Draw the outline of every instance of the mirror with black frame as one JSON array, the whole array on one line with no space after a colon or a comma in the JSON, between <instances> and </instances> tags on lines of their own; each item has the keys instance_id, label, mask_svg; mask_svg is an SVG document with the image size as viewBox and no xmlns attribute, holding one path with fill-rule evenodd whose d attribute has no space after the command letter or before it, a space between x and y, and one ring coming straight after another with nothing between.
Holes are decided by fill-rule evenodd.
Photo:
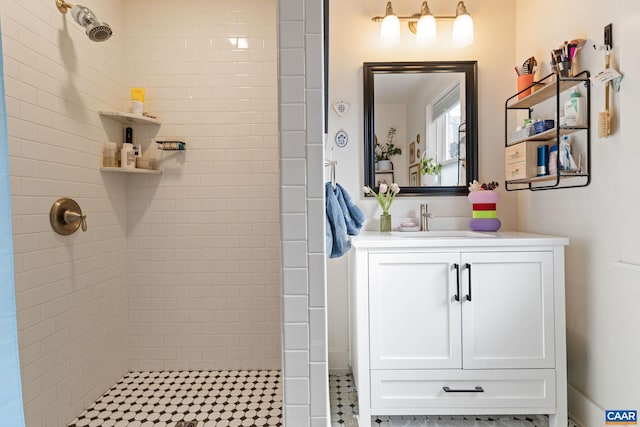
<instances>
[{"instance_id":1,"label":"mirror with black frame","mask_svg":"<svg viewBox=\"0 0 640 427\"><path fill-rule=\"evenodd\" d=\"M468 195L467 184L478 178L477 139L477 61L434 62L369 62L363 64L364 78L364 149L365 185L374 188L383 183L397 183L401 188L400 195Z\"/></svg>"}]
</instances>

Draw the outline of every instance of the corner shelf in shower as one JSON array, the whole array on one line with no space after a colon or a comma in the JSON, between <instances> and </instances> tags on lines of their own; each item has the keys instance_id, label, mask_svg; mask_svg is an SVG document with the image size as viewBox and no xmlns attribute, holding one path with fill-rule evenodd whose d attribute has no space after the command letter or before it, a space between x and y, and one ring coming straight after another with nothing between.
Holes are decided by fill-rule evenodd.
<instances>
[{"instance_id":1,"label":"corner shelf in shower","mask_svg":"<svg viewBox=\"0 0 640 427\"><path fill-rule=\"evenodd\" d=\"M111 119L121 123L125 125L137 124L146 125L161 125L162 123L159 119L131 113L103 111L99 111L99 116L107 117Z\"/></svg>"},{"instance_id":2,"label":"corner shelf in shower","mask_svg":"<svg viewBox=\"0 0 640 427\"><path fill-rule=\"evenodd\" d=\"M100 170L104 172L114 173L133 174L139 174L158 175L162 175L162 171L158 170L144 169L138 168L134 169L130 169L118 167L101 167Z\"/></svg>"}]
</instances>

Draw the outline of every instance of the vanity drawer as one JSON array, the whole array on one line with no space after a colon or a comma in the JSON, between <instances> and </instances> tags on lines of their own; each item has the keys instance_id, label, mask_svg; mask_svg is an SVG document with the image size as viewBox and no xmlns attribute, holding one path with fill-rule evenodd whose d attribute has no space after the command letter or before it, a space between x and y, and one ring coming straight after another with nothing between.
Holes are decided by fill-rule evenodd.
<instances>
[{"instance_id":1,"label":"vanity drawer","mask_svg":"<svg viewBox=\"0 0 640 427\"><path fill-rule=\"evenodd\" d=\"M541 411L545 409L550 412L556 407L555 384L555 371L551 369L534 369L530 370L371 370L371 401L372 409L381 410L409 410L416 414L442 413L441 409L473 408L535 408Z\"/></svg>"},{"instance_id":2,"label":"vanity drawer","mask_svg":"<svg viewBox=\"0 0 640 427\"><path fill-rule=\"evenodd\" d=\"M551 141L526 141L510 146L505 149L505 175L507 181L512 180L528 178L532 178L537 176L537 167L538 147L542 145L549 145Z\"/></svg>"},{"instance_id":3,"label":"vanity drawer","mask_svg":"<svg viewBox=\"0 0 640 427\"><path fill-rule=\"evenodd\" d=\"M526 149L525 143L519 143L514 145L510 146L505 149L505 163L506 165L514 163L525 161Z\"/></svg>"},{"instance_id":4,"label":"vanity drawer","mask_svg":"<svg viewBox=\"0 0 640 427\"><path fill-rule=\"evenodd\" d=\"M514 145L508 146L505 150L505 164L509 164L523 161L537 165L537 150L540 145L549 145L553 142L546 140L542 140L540 141L525 141Z\"/></svg>"},{"instance_id":5,"label":"vanity drawer","mask_svg":"<svg viewBox=\"0 0 640 427\"><path fill-rule=\"evenodd\" d=\"M526 162L522 161L521 162L513 163L505 165L505 177L507 181L527 178L536 176L537 172L537 165L532 166L533 170L528 170Z\"/></svg>"}]
</instances>

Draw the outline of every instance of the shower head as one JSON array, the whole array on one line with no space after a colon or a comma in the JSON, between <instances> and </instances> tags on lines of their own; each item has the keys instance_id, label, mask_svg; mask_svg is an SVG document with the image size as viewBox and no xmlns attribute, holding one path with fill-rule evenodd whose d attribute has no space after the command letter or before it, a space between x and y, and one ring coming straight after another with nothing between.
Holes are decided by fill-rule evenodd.
<instances>
[{"instance_id":1,"label":"shower head","mask_svg":"<svg viewBox=\"0 0 640 427\"><path fill-rule=\"evenodd\" d=\"M71 14L75 21L86 29L86 33L90 40L98 42L104 41L110 38L112 34L112 31L108 24L98 21L96 17L91 10L86 7L79 5L74 5L71 9Z\"/></svg>"},{"instance_id":2,"label":"shower head","mask_svg":"<svg viewBox=\"0 0 640 427\"><path fill-rule=\"evenodd\" d=\"M85 28L86 33L90 40L98 42L105 41L111 37L112 33L110 26L106 23L98 21L98 20L92 11L86 7L79 5L72 5L61 0L56 0L56 4L58 8L62 13L66 13L70 8L72 17L77 23Z\"/></svg>"}]
</instances>

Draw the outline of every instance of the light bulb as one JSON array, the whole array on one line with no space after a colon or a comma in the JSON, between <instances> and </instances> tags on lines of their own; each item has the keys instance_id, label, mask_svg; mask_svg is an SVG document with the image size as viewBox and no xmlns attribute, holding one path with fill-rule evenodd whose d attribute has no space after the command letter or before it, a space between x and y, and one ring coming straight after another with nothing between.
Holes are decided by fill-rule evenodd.
<instances>
[{"instance_id":1,"label":"light bulb","mask_svg":"<svg viewBox=\"0 0 640 427\"><path fill-rule=\"evenodd\" d=\"M395 15L386 15L381 24L380 34L383 44L387 46L392 47L398 44L400 39L400 23L398 17Z\"/></svg>"},{"instance_id":2,"label":"light bulb","mask_svg":"<svg viewBox=\"0 0 640 427\"><path fill-rule=\"evenodd\" d=\"M459 1L456 10L456 18L453 24L453 44L457 47L463 47L472 44L474 40L473 20L466 10L463 1Z\"/></svg>"},{"instance_id":3,"label":"light bulb","mask_svg":"<svg viewBox=\"0 0 640 427\"><path fill-rule=\"evenodd\" d=\"M431 44L435 43L436 39L436 21L433 15L422 15L417 24L416 39L417 37L418 42L425 44Z\"/></svg>"}]
</instances>

